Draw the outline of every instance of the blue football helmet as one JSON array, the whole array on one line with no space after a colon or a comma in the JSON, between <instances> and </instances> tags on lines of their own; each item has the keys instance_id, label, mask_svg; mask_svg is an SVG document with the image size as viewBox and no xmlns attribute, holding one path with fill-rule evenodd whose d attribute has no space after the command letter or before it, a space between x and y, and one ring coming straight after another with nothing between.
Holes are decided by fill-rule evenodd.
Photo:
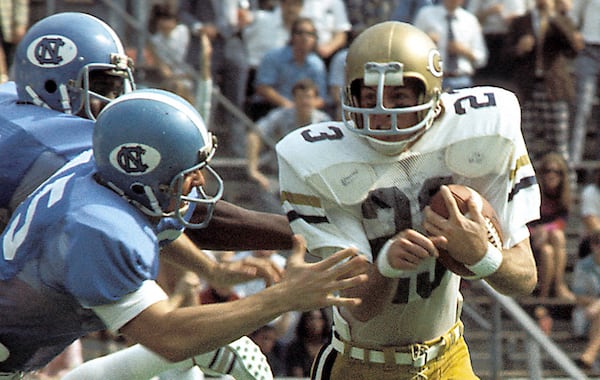
<instances>
[{"instance_id":1,"label":"blue football helmet","mask_svg":"<svg viewBox=\"0 0 600 380\"><path fill-rule=\"evenodd\" d=\"M163 90L147 89L129 92L108 104L98 116L93 135L93 149L98 172L99 180L118 193L146 214L153 217L175 217L187 228L204 228L211 218L215 203L223 196L223 182L219 175L208 165L216 150L215 139L207 129L201 116L189 103L179 96ZM182 187L186 174L202 169L211 175L210 181L214 188L210 195L204 186L199 186L189 194L183 194ZM183 217L190 203L207 207L206 217L202 220L194 223L187 221Z\"/></svg>"},{"instance_id":2,"label":"blue football helmet","mask_svg":"<svg viewBox=\"0 0 600 380\"><path fill-rule=\"evenodd\" d=\"M127 57L121 41L114 31L107 24L95 17L87 14L74 12L65 12L49 16L32 25L17 47L14 64L14 72L19 100L71 114L79 114L83 109L87 118L94 119L94 113L90 105L91 98L97 98L103 103L107 103L118 95L133 90L135 86L132 73L132 60Z\"/></svg>"}]
</instances>

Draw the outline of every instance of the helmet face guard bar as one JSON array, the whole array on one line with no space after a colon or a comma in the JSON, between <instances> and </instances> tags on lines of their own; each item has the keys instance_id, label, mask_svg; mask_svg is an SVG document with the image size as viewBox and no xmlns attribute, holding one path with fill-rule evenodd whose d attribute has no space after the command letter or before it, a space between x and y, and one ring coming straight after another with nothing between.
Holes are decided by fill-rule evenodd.
<instances>
[{"instance_id":1,"label":"helmet face guard bar","mask_svg":"<svg viewBox=\"0 0 600 380\"><path fill-rule=\"evenodd\" d=\"M352 96L349 89L341 90L342 108L342 120L353 131L362 135L378 136L401 135L410 135L428 126L436 113L435 108L438 99L430 99L428 102L409 107L395 108L388 108L383 105L384 86L404 86L403 65L398 62L379 63L369 62L365 65L364 84L370 86L376 86L376 103L375 107L367 108L352 106L353 101L347 97ZM413 126L399 129L397 119L399 114L416 113L420 112L428 110L428 111L423 119ZM391 125L389 129L371 129L370 118L373 115L387 115L391 116ZM358 117L361 118L359 123Z\"/></svg>"},{"instance_id":2,"label":"helmet face guard bar","mask_svg":"<svg viewBox=\"0 0 600 380\"><path fill-rule=\"evenodd\" d=\"M206 227L210 221L216 204L222 197L224 187L223 180L215 170L211 167L208 164L216 152L216 144L213 144L208 154L204 151L199 152L199 164L180 173L172 180L169 187L174 194L176 194L177 203L174 211L164 216L175 216L184 227L194 229L201 229ZM195 186L197 196L193 197L189 195L184 195L182 189L184 176L199 169L205 169L210 175L216 184L217 188L213 194L208 194L205 190L203 186ZM195 223L185 220L183 215L187 209L186 204L191 203L198 205L203 205L207 209L206 214L202 221ZM210 138L214 141L214 137L210 134Z\"/></svg>"},{"instance_id":3,"label":"helmet face guard bar","mask_svg":"<svg viewBox=\"0 0 600 380\"><path fill-rule=\"evenodd\" d=\"M95 116L91 108L91 98L99 99L102 103L109 104L113 99L94 91L90 87L90 73L93 71L105 71L110 75L118 76L124 78L124 84L123 93L127 93L135 90L136 86L134 80L131 60L127 56L119 54L111 54L111 64L89 64L83 67L79 74L76 83L70 84L70 90L82 92L82 102L79 110L73 110L73 113L78 113L83 108L88 118L95 121Z\"/></svg>"}]
</instances>

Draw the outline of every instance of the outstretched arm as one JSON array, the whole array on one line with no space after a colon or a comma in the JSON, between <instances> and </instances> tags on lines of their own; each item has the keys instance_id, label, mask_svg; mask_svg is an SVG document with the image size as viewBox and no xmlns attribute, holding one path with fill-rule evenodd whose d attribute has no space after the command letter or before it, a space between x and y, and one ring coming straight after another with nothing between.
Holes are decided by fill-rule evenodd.
<instances>
[{"instance_id":1,"label":"outstretched arm","mask_svg":"<svg viewBox=\"0 0 600 380\"><path fill-rule=\"evenodd\" d=\"M243 208L222 200L217 202L213 216L207 227L203 229L187 229L185 233L195 244L204 249L219 250L254 250L258 249L277 250L286 250L292 248L292 232L286 217L282 215L256 211ZM197 218L203 218L204 210L198 206L192 217L192 222Z\"/></svg>"},{"instance_id":2,"label":"outstretched arm","mask_svg":"<svg viewBox=\"0 0 600 380\"><path fill-rule=\"evenodd\" d=\"M183 234L174 241L163 248L161 252L161 258L165 259L174 264L184 269L193 271L202 278L215 285L225 287L252 280L256 278L262 278L268 286L279 281L282 275L281 269L270 260L265 258L248 257L242 260L230 262L217 262L200 249L191 241L187 235Z\"/></svg>"},{"instance_id":3,"label":"outstretched arm","mask_svg":"<svg viewBox=\"0 0 600 380\"><path fill-rule=\"evenodd\" d=\"M286 272L282 281L256 294L231 302L172 309L166 300L155 303L143 311L122 327L120 331L134 341L142 344L167 359L173 361L180 361L195 355L210 351L229 343L267 323L282 313L293 310L310 310L333 305L342 306L350 306L360 304L360 299L333 296L338 291L356 286L366 281L364 258L357 256L354 248L340 251L328 258L315 264L304 263L305 245L304 239L298 236L294 240L294 250L289 258Z\"/></svg>"}]
</instances>

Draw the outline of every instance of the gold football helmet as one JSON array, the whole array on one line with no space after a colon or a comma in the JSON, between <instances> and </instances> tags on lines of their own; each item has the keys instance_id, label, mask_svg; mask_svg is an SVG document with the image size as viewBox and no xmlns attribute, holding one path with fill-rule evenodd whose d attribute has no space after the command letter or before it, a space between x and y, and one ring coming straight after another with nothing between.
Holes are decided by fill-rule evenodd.
<instances>
[{"instance_id":1,"label":"gold football helmet","mask_svg":"<svg viewBox=\"0 0 600 380\"><path fill-rule=\"evenodd\" d=\"M438 104L442 86L442 64L440 54L435 44L426 33L409 24L391 21L377 24L363 31L349 47L345 67L345 86L341 93L343 121L349 129L363 135L374 137L385 135L415 135L410 141L416 138L430 126L439 110ZM386 108L383 103L384 86L404 86L406 78L415 78L422 86L422 91L418 97L418 104L408 107ZM359 93L361 84L377 87L376 105L371 108L363 108L359 103ZM370 128L369 115L386 114L391 117L391 128L384 130ZM419 122L412 126L398 128L397 115L417 111ZM396 143L386 143L404 147L407 140Z\"/></svg>"}]
</instances>

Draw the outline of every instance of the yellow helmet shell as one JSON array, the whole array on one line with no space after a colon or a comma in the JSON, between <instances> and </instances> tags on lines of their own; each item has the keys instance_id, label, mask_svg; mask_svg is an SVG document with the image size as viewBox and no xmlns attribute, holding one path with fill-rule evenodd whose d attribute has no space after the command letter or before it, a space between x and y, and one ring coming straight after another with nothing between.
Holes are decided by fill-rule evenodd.
<instances>
[{"instance_id":1,"label":"yellow helmet shell","mask_svg":"<svg viewBox=\"0 0 600 380\"><path fill-rule=\"evenodd\" d=\"M365 79L365 65L370 62L380 63L395 62L401 63L403 67L402 72L404 78L415 78L423 83L425 90L425 101L429 100L438 96L442 88L442 77L443 73L441 57L436 45L427 34L410 24L391 21L374 25L361 33L353 42L349 48L346 60L345 72L346 84L348 86L357 79Z\"/></svg>"}]
</instances>

